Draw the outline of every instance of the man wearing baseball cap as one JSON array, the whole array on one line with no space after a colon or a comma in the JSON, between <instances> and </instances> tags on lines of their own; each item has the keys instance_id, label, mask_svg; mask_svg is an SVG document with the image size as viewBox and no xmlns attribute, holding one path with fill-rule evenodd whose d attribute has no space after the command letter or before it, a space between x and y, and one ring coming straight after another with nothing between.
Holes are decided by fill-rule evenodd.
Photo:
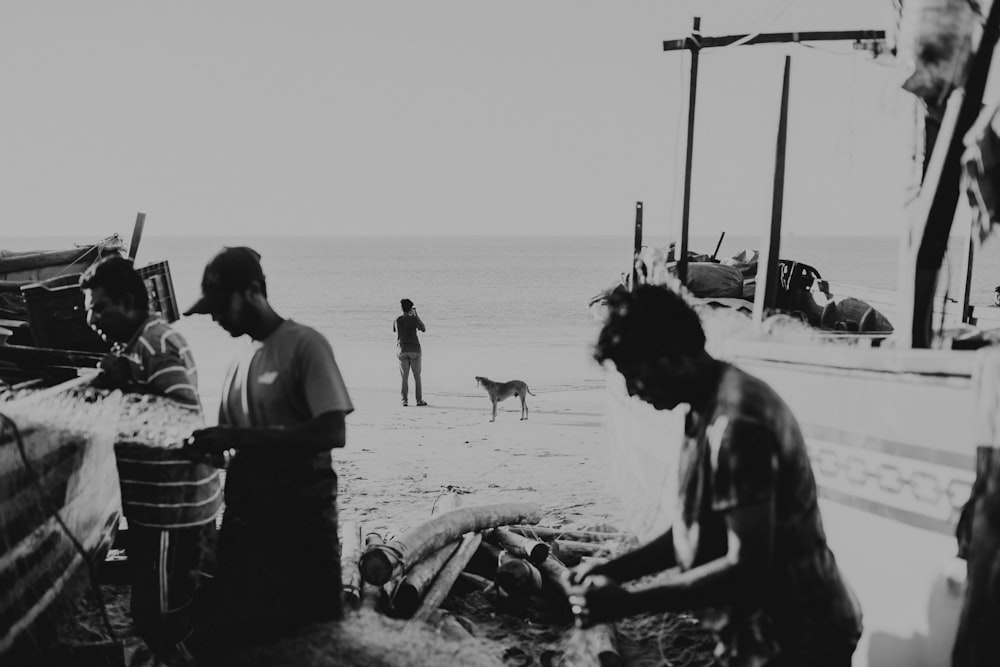
<instances>
[{"instance_id":1,"label":"man wearing baseball cap","mask_svg":"<svg viewBox=\"0 0 1000 667\"><path fill-rule=\"evenodd\" d=\"M215 590L198 631L203 645L244 644L311 622L339 618L341 582L339 544L337 534L337 479L332 462L332 449L346 445L345 417L354 409L328 340L316 330L280 316L269 303L260 254L248 247L225 247L210 259L204 271L201 296L184 314L207 314L233 337L248 336L256 343L233 364L224 383L217 426L194 432L188 452L227 468L224 516L219 539L219 559Z\"/></svg>"}]
</instances>

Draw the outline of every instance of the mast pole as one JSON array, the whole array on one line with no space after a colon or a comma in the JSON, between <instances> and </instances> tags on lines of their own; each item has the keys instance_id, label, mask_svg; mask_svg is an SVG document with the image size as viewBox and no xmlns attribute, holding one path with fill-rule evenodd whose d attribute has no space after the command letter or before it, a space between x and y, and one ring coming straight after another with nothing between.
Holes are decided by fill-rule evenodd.
<instances>
[{"instance_id":1,"label":"mast pole","mask_svg":"<svg viewBox=\"0 0 1000 667\"><path fill-rule=\"evenodd\" d=\"M633 264L631 279L631 290L635 289L638 283L638 261L642 245L643 229L642 231L643 221L643 203L640 201L636 203L636 210L634 228L634 241Z\"/></svg>"},{"instance_id":2,"label":"mast pole","mask_svg":"<svg viewBox=\"0 0 1000 667\"><path fill-rule=\"evenodd\" d=\"M790 83L790 55L785 57L778 129L776 147L772 202L772 212L767 243L763 245L763 253L758 259L758 271L753 312L753 322L761 323L766 310L774 309L778 278L778 265L783 209L783 199Z\"/></svg>"},{"instance_id":3,"label":"mast pole","mask_svg":"<svg viewBox=\"0 0 1000 667\"><path fill-rule=\"evenodd\" d=\"M701 34L700 29L700 17L694 17L692 33L685 41L687 47L691 54L691 65L689 89L689 99L687 123L687 136L681 234L677 267L678 278L682 284L687 285L687 262L692 173L694 130L699 58Z\"/></svg>"}]
</instances>

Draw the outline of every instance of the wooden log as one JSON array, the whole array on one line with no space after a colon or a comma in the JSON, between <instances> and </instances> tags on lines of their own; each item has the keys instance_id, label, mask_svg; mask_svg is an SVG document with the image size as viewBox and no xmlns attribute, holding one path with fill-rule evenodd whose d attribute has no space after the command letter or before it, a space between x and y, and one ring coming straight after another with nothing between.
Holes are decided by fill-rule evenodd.
<instances>
[{"instance_id":1,"label":"wooden log","mask_svg":"<svg viewBox=\"0 0 1000 667\"><path fill-rule=\"evenodd\" d=\"M435 500L431 510L431 516L435 516L449 512L456 509L461 505L460 495L453 492L446 492L439 495Z\"/></svg>"},{"instance_id":2,"label":"wooden log","mask_svg":"<svg viewBox=\"0 0 1000 667\"><path fill-rule=\"evenodd\" d=\"M473 555L464 571L490 580L494 579L499 565L500 557L500 548L483 540Z\"/></svg>"},{"instance_id":3,"label":"wooden log","mask_svg":"<svg viewBox=\"0 0 1000 667\"><path fill-rule=\"evenodd\" d=\"M342 537L341 544L341 560L343 599L344 603L355 609L360 606L362 594L362 584L358 562L363 551L361 537L362 525L355 521L348 520L341 522Z\"/></svg>"},{"instance_id":4,"label":"wooden log","mask_svg":"<svg viewBox=\"0 0 1000 667\"><path fill-rule=\"evenodd\" d=\"M505 552L501 552L500 561L495 577L496 584L512 597L525 597L530 594L541 590L543 581L540 571L528 560Z\"/></svg>"},{"instance_id":5,"label":"wooden log","mask_svg":"<svg viewBox=\"0 0 1000 667\"><path fill-rule=\"evenodd\" d=\"M365 582L362 582L362 591L361 608L368 609L375 609L379 607L384 597L384 591L382 587Z\"/></svg>"},{"instance_id":6,"label":"wooden log","mask_svg":"<svg viewBox=\"0 0 1000 667\"><path fill-rule=\"evenodd\" d=\"M560 662L560 667L574 667L580 665L600 665L600 667L620 667L625 664L618 650L618 644L614 627L609 624L598 624L585 629L575 629L566 644L567 649Z\"/></svg>"},{"instance_id":7,"label":"wooden log","mask_svg":"<svg viewBox=\"0 0 1000 667\"><path fill-rule=\"evenodd\" d=\"M580 562L583 557L599 557L606 558L611 555L611 549L606 545L602 545L597 543L572 540L556 540L552 542L554 554L565 564L570 565Z\"/></svg>"},{"instance_id":8,"label":"wooden log","mask_svg":"<svg viewBox=\"0 0 1000 667\"><path fill-rule=\"evenodd\" d=\"M421 600L442 568L452 556L461 544L461 540L457 540L439 549L410 568L394 588L391 599L393 609L400 617L410 618L420 606Z\"/></svg>"},{"instance_id":9,"label":"wooden log","mask_svg":"<svg viewBox=\"0 0 1000 667\"><path fill-rule=\"evenodd\" d=\"M461 543L456 551L442 569L425 596L423 602L413 615L412 620L425 620L431 612L437 608L447 595L455 581L481 542L483 536L479 533L467 533L462 538Z\"/></svg>"},{"instance_id":10,"label":"wooden log","mask_svg":"<svg viewBox=\"0 0 1000 667\"><path fill-rule=\"evenodd\" d=\"M626 536L621 532L610 532L590 531L534 526L512 525L507 528L512 532L535 539L550 541L558 539L591 542L624 541Z\"/></svg>"},{"instance_id":11,"label":"wooden log","mask_svg":"<svg viewBox=\"0 0 1000 667\"><path fill-rule=\"evenodd\" d=\"M521 503L505 503L474 507L460 508L432 518L410 530L399 538L382 545L375 545L366 550L361 559L361 572L364 580L379 585L386 583L396 574L404 572L427 555L467 533L515 523L534 523L541 519L541 509L537 504Z\"/></svg>"},{"instance_id":12,"label":"wooden log","mask_svg":"<svg viewBox=\"0 0 1000 667\"><path fill-rule=\"evenodd\" d=\"M490 531L485 537L491 541L515 556L527 559L535 564L539 564L547 558L550 552L550 546L543 542L513 532L502 527L498 527Z\"/></svg>"},{"instance_id":13,"label":"wooden log","mask_svg":"<svg viewBox=\"0 0 1000 667\"><path fill-rule=\"evenodd\" d=\"M545 580L558 587L558 589L565 591L565 584L569 569L554 556L550 555L538 568Z\"/></svg>"}]
</instances>

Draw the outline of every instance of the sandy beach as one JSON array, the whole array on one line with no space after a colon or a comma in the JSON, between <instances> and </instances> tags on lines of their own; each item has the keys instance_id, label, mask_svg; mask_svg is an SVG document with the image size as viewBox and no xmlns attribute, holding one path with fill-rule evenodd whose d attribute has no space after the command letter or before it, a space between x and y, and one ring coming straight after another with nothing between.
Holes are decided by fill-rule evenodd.
<instances>
[{"instance_id":1,"label":"sandy beach","mask_svg":"<svg viewBox=\"0 0 1000 667\"><path fill-rule=\"evenodd\" d=\"M340 522L355 521L386 536L398 535L430 518L436 502L449 490L458 494L461 506L528 501L542 507L544 525L621 531L629 536L627 511L614 484L605 420L608 398L603 371L575 349L558 355L543 347L519 349L516 356L540 375L546 367L553 369L550 383L528 381L535 396L529 396L530 419L521 421L519 401L502 402L495 422L490 423L490 400L474 385L472 368L467 374L461 360L475 351L458 347L433 352L439 366L425 374L425 406L415 407L411 389L410 407L401 407L393 356L380 345L342 346L338 354L356 409L348 418L348 446L333 453L340 484ZM587 644L567 619L545 619L529 607L498 604L496 597L455 589L432 624L410 624L369 611L352 614L341 624L313 626L292 637L229 658L226 664L344 664L433 665L457 659L459 664L587 664L585 659L571 655ZM709 640L686 617L652 616L619 623L618 636L624 664L661 665L668 655L685 659L679 664L706 665ZM116 636L124 643L127 665L155 664L132 628L128 613L128 587L121 584L102 587ZM218 356L213 358L201 383L206 406L214 406ZM454 638L442 630L444 617L456 620L470 632ZM82 634L107 634L93 609Z\"/></svg>"}]
</instances>

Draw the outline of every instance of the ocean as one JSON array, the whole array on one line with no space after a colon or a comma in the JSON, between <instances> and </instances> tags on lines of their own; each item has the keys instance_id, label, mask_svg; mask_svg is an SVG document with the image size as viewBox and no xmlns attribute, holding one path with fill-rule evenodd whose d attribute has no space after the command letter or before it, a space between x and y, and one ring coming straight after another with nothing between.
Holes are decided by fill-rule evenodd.
<instances>
[{"instance_id":1,"label":"ocean","mask_svg":"<svg viewBox=\"0 0 1000 667\"><path fill-rule=\"evenodd\" d=\"M412 299L428 329L421 337L424 349L424 380L427 393L476 393L472 376L483 375L498 379L529 378L533 390L560 390L594 387L604 383L600 368L588 357L599 327L586 306L590 298L617 281L621 273L630 270L632 234L612 237L252 237L242 238L144 236L137 257L138 266L167 260L181 311L197 297L202 270L207 259L222 245L249 245L261 253L271 301L280 314L315 327L330 339L350 386L373 388L397 383L392 322L400 312L399 299ZM895 289L897 241L894 237L820 237L789 235L783 239L781 256L810 264L829 280L878 289ZM206 395L212 395L234 353L233 342L205 316L183 318L178 325L194 347ZM986 307L993 302L993 289L1000 281L1000 243L987 243L976 257L971 302ZM5 238L0 245L8 249L61 248L97 239ZM758 244L755 237L726 236L718 256L727 257ZM693 236L690 249L711 254L717 238ZM530 368L527 349L545 350L546 369ZM956 247L950 254L951 278L957 289L961 254ZM651 236L646 242L656 246L666 240Z\"/></svg>"}]
</instances>

